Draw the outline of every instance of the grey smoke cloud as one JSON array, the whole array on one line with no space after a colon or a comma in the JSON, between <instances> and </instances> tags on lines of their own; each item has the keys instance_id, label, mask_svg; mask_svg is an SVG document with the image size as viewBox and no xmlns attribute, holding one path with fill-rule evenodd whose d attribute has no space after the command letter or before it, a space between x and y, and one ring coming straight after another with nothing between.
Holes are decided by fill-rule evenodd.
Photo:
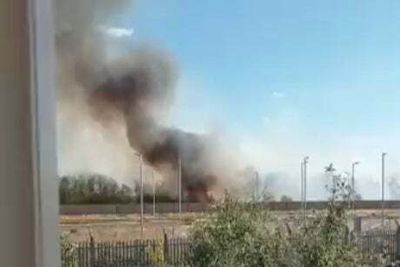
<instances>
[{"instance_id":1,"label":"grey smoke cloud","mask_svg":"<svg viewBox=\"0 0 400 267\"><path fill-rule=\"evenodd\" d=\"M172 189L175 185L177 161L179 157L182 163L182 180L188 194L194 198L204 200L209 190L217 185L218 181L228 176L226 162L230 162L217 141L210 135L201 135L166 126L162 123L174 100L178 69L172 57L165 51L151 47L138 47L122 58L113 60L107 58L102 38L97 29L107 21L107 16L128 3L128 1L62 1L57 1L58 22L57 47L60 66L60 117L64 119L60 122L63 134L69 125L79 133L83 128L101 135L104 142L110 149L108 153L118 155L121 159L121 165L126 171L125 176L134 171L129 161L135 162L134 150L142 154L146 162L168 180ZM80 147L75 147L77 155L82 152ZM72 139L64 133L64 138ZM68 151L68 141L64 149ZM80 139L78 134L75 139Z\"/></svg>"}]
</instances>

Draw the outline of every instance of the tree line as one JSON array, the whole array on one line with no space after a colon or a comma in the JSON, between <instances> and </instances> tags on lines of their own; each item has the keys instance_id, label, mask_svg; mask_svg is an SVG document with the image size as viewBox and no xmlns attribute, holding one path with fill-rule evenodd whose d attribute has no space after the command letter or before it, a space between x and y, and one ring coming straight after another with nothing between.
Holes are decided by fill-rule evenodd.
<instances>
[{"instance_id":1,"label":"tree line","mask_svg":"<svg viewBox=\"0 0 400 267\"><path fill-rule=\"evenodd\" d=\"M134 202L135 198L133 190L128 186L123 184L119 184L111 178L102 175L94 174L89 175L64 176L60 178L59 192L60 204L102 204L127 203Z\"/></svg>"},{"instance_id":2,"label":"tree line","mask_svg":"<svg viewBox=\"0 0 400 267\"><path fill-rule=\"evenodd\" d=\"M60 177L59 190L59 200L61 205L72 204L118 204L139 203L140 199L139 185L135 183L133 188L125 184L121 184L109 177L99 174L81 174L79 175L68 175ZM162 190L163 186L159 186L156 190L156 202L175 202L177 198L173 196ZM153 195L149 193L150 191L146 185L144 195L144 202L149 203L153 202Z\"/></svg>"}]
</instances>

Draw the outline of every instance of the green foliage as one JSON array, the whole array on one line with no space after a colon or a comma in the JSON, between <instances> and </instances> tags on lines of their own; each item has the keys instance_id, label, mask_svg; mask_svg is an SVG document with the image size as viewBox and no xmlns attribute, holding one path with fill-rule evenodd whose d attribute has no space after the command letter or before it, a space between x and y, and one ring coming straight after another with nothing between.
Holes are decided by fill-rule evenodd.
<instances>
[{"instance_id":1,"label":"green foliage","mask_svg":"<svg viewBox=\"0 0 400 267\"><path fill-rule=\"evenodd\" d=\"M269 212L253 203L245 203L233 200L228 194L222 203L218 205L216 212L205 220L196 224L192 230L191 241L193 246L192 249L191 262L193 266L284 266L285 256L288 252L287 233L276 224L276 219L269 214Z\"/></svg>"},{"instance_id":2,"label":"green foliage","mask_svg":"<svg viewBox=\"0 0 400 267\"><path fill-rule=\"evenodd\" d=\"M283 202L291 202L294 200L292 198L286 195L282 195L280 201Z\"/></svg>"},{"instance_id":3,"label":"green foliage","mask_svg":"<svg viewBox=\"0 0 400 267\"><path fill-rule=\"evenodd\" d=\"M350 205L351 195L354 192L347 182L346 178L341 176L336 176L334 185L327 190L330 192L329 205L327 211L320 213L315 213L307 217L307 220L298 223L298 230L294 232L292 245L297 255L300 266L313 267L311 266L332 267L339 267L343 266L350 267L368 266L373 267L384 266L377 255L366 255L361 252L351 240L351 236L347 224L348 221L347 210ZM331 169L334 166L330 165Z\"/></svg>"},{"instance_id":4,"label":"green foliage","mask_svg":"<svg viewBox=\"0 0 400 267\"><path fill-rule=\"evenodd\" d=\"M294 231L292 245L294 249L299 266L304 266L339 267L344 266L348 267L365 266L380 266L376 261L361 253L355 245L351 242L348 228L346 222L345 207L334 205L332 202L325 214L315 214L309 217L306 222Z\"/></svg>"},{"instance_id":5,"label":"green foliage","mask_svg":"<svg viewBox=\"0 0 400 267\"><path fill-rule=\"evenodd\" d=\"M61 259L62 259L62 263L61 265L65 267L76 267L78 266L77 259L77 251L75 246L70 242L69 241L67 236L65 235L61 235L60 240L60 252L62 256Z\"/></svg>"},{"instance_id":6,"label":"green foliage","mask_svg":"<svg viewBox=\"0 0 400 267\"><path fill-rule=\"evenodd\" d=\"M166 266L166 264L164 256L164 244L162 240L156 240L156 244L153 246L149 245L147 248L148 256L149 260L152 265L153 266L162 267Z\"/></svg>"},{"instance_id":7,"label":"green foliage","mask_svg":"<svg viewBox=\"0 0 400 267\"><path fill-rule=\"evenodd\" d=\"M139 202L140 188L139 184L135 182L134 189L123 184L119 184L111 178L97 174L81 174L83 175L71 176L64 176L60 178L59 191L60 204L125 204L135 202ZM158 185L156 191L156 202L173 203L177 201L176 196L171 196L169 192L165 190L165 185ZM153 198L152 191L149 185L145 185L144 200L145 203L153 203ZM187 201L187 199L183 199L183 201Z\"/></svg>"},{"instance_id":8,"label":"green foliage","mask_svg":"<svg viewBox=\"0 0 400 267\"><path fill-rule=\"evenodd\" d=\"M349 190L345 183L340 183L332 192L328 210L320 213L309 214L306 220L302 217L290 223L279 220L268 211L254 203L245 203L234 200L228 195L218 206L215 212L206 219L196 224L191 233L191 240L193 245L190 260L192 266L220 266L245 267L249 266L306 267L350 267L367 266L374 267L383 266L378 257L365 255L359 251L355 244L350 241L350 236L347 226L346 201Z\"/></svg>"},{"instance_id":9,"label":"green foliage","mask_svg":"<svg viewBox=\"0 0 400 267\"><path fill-rule=\"evenodd\" d=\"M118 204L127 203L135 201L133 194L133 190L129 187L125 185L120 185L112 179L101 175L82 175L80 176L67 176L61 177L59 188L60 204Z\"/></svg>"}]
</instances>

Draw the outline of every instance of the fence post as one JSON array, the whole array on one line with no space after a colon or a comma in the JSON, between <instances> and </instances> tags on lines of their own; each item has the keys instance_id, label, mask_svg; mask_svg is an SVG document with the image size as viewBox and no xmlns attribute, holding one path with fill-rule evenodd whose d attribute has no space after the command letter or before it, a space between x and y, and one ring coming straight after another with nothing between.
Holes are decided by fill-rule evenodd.
<instances>
[{"instance_id":1,"label":"fence post","mask_svg":"<svg viewBox=\"0 0 400 267\"><path fill-rule=\"evenodd\" d=\"M395 257L397 260L400 259L400 227L398 226L397 225L396 236L396 257Z\"/></svg>"},{"instance_id":2,"label":"fence post","mask_svg":"<svg viewBox=\"0 0 400 267\"><path fill-rule=\"evenodd\" d=\"M360 234L362 230L362 217L356 216L358 217L354 217L353 222L353 231L358 234Z\"/></svg>"},{"instance_id":3,"label":"fence post","mask_svg":"<svg viewBox=\"0 0 400 267\"><path fill-rule=\"evenodd\" d=\"M90 241L89 245L90 249L89 266L92 267L96 266L95 265L95 246L94 239L92 235L90 235Z\"/></svg>"},{"instance_id":4,"label":"fence post","mask_svg":"<svg viewBox=\"0 0 400 267\"><path fill-rule=\"evenodd\" d=\"M346 245L350 243L351 241L351 233L348 226L346 226L345 229L345 243Z\"/></svg>"},{"instance_id":5,"label":"fence post","mask_svg":"<svg viewBox=\"0 0 400 267\"><path fill-rule=\"evenodd\" d=\"M165 262L167 262L168 264L169 260L169 250L168 237L166 232L164 232L164 258Z\"/></svg>"}]
</instances>

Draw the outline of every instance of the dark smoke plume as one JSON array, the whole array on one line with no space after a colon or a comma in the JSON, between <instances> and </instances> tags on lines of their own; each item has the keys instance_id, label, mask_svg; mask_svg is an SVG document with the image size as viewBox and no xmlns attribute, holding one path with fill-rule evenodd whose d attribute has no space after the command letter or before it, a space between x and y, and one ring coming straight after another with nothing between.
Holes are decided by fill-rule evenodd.
<instances>
[{"instance_id":1,"label":"dark smoke plume","mask_svg":"<svg viewBox=\"0 0 400 267\"><path fill-rule=\"evenodd\" d=\"M92 108L92 113L94 118L107 124L112 119L115 112L122 114L126 124L128 140L132 147L143 156L145 160L165 176L172 176L164 171L167 164L176 174L179 158L181 163L183 185L190 198L205 198L209 188L216 184L216 175L212 170L210 162L211 143L206 136L190 133L177 129L163 126L160 122L163 115L167 110L173 99L176 76L176 71L168 56L161 52L145 49L139 49L127 58L106 64L101 71L101 76L91 72L95 67L85 62L81 63L78 76L89 92L89 103ZM94 76L100 79L92 80ZM166 178L174 179L176 176Z\"/></svg>"},{"instance_id":2,"label":"dark smoke plume","mask_svg":"<svg viewBox=\"0 0 400 267\"><path fill-rule=\"evenodd\" d=\"M126 131L126 137L130 146L143 156L144 160L160 173L169 182L172 187L176 186L178 159L180 159L183 186L189 198L203 201L208 199L208 191L217 185L226 172L228 161L221 156L221 152L216 140L212 136L189 133L182 130L165 126L163 122L175 97L175 89L177 78L177 68L168 53L148 46L144 48L137 48L121 58L111 60L106 57L106 50L103 44L104 40L99 32L103 22L102 18L108 11L117 9L120 4L126 5L129 1L121 0L110 1L76 0L67 1L57 0L58 21L57 48L60 68L60 102L64 112L72 110L70 118L83 116L83 110L87 109L93 121L100 122L103 128L110 129L116 124Z\"/></svg>"}]
</instances>

